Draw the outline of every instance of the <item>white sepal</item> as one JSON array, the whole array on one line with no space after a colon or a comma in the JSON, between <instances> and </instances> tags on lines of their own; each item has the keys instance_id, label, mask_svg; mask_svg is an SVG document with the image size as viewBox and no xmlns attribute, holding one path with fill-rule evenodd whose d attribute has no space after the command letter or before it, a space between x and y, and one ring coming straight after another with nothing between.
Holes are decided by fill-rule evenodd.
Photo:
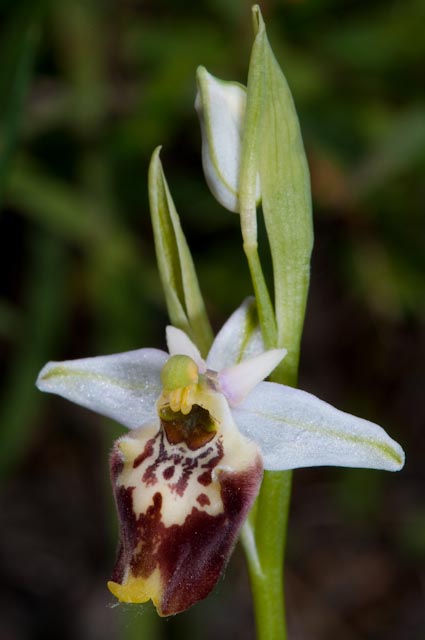
<instances>
[{"instance_id":1,"label":"white sepal","mask_svg":"<svg viewBox=\"0 0 425 640\"><path fill-rule=\"evenodd\" d=\"M58 362L49 362L42 369L37 380L37 387L42 391L54 393L85 407L111 418L132 430L155 417L155 403L162 390L160 375L162 368L169 357L167 353L154 349L141 349L118 354Z\"/></svg>"},{"instance_id":2,"label":"white sepal","mask_svg":"<svg viewBox=\"0 0 425 640\"><path fill-rule=\"evenodd\" d=\"M209 74L204 67L199 67L197 71L198 91L195 102L195 107L200 120L202 140L202 160L206 180L214 197L227 209L234 212L239 212L239 178L243 132L246 104L246 88L239 83L223 81ZM259 178L257 178L257 201L261 200Z\"/></svg>"},{"instance_id":3,"label":"white sepal","mask_svg":"<svg viewBox=\"0 0 425 640\"><path fill-rule=\"evenodd\" d=\"M254 389L242 404L233 410L234 416L240 430L245 436L256 441L262 450L265 468L271 470L280 470L323 465L384 469L394 471L401 469L404 464L404 453L401 447L379 426L373 423L338 410L329 404L304 391L273 383L263 382Z\"/></svg>"}]
</instances>

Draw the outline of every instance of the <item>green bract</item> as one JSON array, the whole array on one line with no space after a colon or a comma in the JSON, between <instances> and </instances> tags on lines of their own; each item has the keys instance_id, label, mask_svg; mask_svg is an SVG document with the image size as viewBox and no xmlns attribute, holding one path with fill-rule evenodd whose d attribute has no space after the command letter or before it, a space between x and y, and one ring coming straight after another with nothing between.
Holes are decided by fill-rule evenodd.
<instances>
[{"instance_id":1,"label":"green bract","mask_svg":"<svg viewBox=\"0 0 425 640\"><path fill-rule=\"evenodd\" d=\"M212 340L212 331L206 313L193 262L167 182L164 175L159 155L160 146L153 153L149 170L149 196L153 229L158 266L166 300L169 316L173 325L185 331L195 342L203 354L207 352Z\"/></svg>"},{"instance_id":2,"label":"green bract","mask_svg":"<svg viewBox=\"0 0 425 640\"><path fill-rule=\"evenodd\" d=\"M254 26L256 33L249 69L246 122L240 181L240 195L242 226L247 229L247 243L254 242L250 234L253 222L252 174L259 169L262 194L262 206L273 265L275 313L277 333L275 347L284 345L289 349L285 365L288 370L297 364L309 279L313 234L309 173L298 120L290 90L271 49L259 7L255 6L253 10Z\"/></svg>"}]
</instances>

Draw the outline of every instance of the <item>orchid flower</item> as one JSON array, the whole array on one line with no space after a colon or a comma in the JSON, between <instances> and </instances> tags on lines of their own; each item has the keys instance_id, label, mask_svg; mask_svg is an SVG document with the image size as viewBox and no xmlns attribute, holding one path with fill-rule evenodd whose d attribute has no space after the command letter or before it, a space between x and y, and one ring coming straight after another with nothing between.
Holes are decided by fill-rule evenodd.
<instances>
[{"instance_id":1,"label":"orchid flower","mask_svg":"<svg viewBox=\"0 0 425 640\"><path fill-rule=\"evenodd\" d=\"M205 362L194 344L182 330L169 326L166 333L169 353L154 349L143 349L114 355L59 362L50 362L40 372L37 382L39 390L55 393L116 420L132 430L115 443L111 456L111 473L121 531L119 552L109 589L122 602L146 602L151 598L160 615L167 616L184 610L206 596L216 583L225 566L261 484L263 469L290 469L302 466L333 465L398 470L404 465L404 454L401 448L381 427L338 410L308 393L264 380L287 354L284 349L265 350L258 326L253 323L253 302L247 299L232 315L218 334Z\"/></svg>"}]
</instances>

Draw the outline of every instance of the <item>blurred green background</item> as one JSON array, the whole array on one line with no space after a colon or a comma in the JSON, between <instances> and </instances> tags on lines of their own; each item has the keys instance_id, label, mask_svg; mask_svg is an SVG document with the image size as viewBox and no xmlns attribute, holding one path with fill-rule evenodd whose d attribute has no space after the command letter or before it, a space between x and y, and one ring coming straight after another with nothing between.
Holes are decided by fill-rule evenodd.
<instances>
[{"instance_id":1,"label":"blurred green background","mask_svg":"<svg viewBox=\"0 0 425 640\"><path fill-rule=\"evenodd\" d=\"M167 621L157 620L149 606L115 606L105 584L113 565L117 533L108 477L108 451L121 428L62 400L37 393L33 381L44 362L127 350L146 345L163 347L166 312L156 268L148 209L146 178L150 155L156 145L163 144L162 161L194 256L210 316L216 329L251 290L240 241L237 216L223 211L207 191L200 164L200 137L194 107L196 65L202 64L219 77L245 82L252 37L250 3L245 0L149 0L3 0L0 4L0 226L1 255L0 346L3 358L0 412L0 466L3 481L0 493L0 635L6 639L99 639L255 638L249 590L242 554L238 550L212 597L187 613ZM424 378L425 100L423 74L425 55L425 3L421 0L268 0L261 3L272 45L290 83L299 113L312 175L316 240L299 385L345 410L381 423L406 449L408 463L402 474L337 469L298 470L295 474L286 574L290 640L417 640L425 638Z\"/></svg>"}]
</instances>

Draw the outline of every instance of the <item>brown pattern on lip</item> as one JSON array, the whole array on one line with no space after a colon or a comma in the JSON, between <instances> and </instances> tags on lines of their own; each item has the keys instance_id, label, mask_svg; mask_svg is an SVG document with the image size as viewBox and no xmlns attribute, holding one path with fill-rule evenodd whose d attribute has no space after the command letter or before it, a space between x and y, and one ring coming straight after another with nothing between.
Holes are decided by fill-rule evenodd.
<instances>
[{"instance_id":1,"label":"brown pattern on lip","mask_svg":"<svg viewBox=\"0 0 425 640\"><path fill-rule=\"evenodd\" d=\"M199 476L198 475L197 480L201 485L206 486L210 485L212 482L212 475L211 471L206 471Z\"/></svg>"},{"instance_id":2,"label":"brown pattern on lip","mask_svg":"<svg viewBox=\"0 0 425 640\"><path fill-rule=\"evenodd\" d=\"M201 485L206 486L210 485L212 482L212 474L213 470L224 456L223 445L221 439L217 443L217 456L211 459L200 467L207 470L197 477L197 480Z\"/></svg>"},{"instance_id":3,"label":"brown pattern on lip","mask_svg":"<svg viewBox=\"0 0 425 640\"><path fill-rule=\"evenodd\" d=\"M143 451L140 455L136 457L133 464L133 468L136 468L142 464L145 460L151 456L152 456L154 449L155 438L150 438L146 443Z\"/></svg>"},{"instance_id":4,"label":"brown pattern on lip","mask_svg":"<svg viewBox=\"0 0 425 640\"><path fill-rule=\"evenodd\" d=\"M218 579L234 545L241 526L257 494L262 476L262 463L259 455L249 467L239 472L221 471L218 476L223 512L211 516L194 505L182 524L176 524L166 527L162 521L162 496L160 492L155 493L152 501L145 513L135 514L133 506L133 487L115 486L116 501L121 523L121 545L113 575L114 582L122 583L128 569L133 577L146 579L158 568L161 576L162 594L161 600L157 605L159 614L165 616L183 611L208 595Z\"/></svg>"},{"instance_id":5,"label":"brown pattern on lip","mask_svg":"<svg viewBox=\"0 0 425 640\"><path fill-rule=\"evenodd\" d=\"M210 504L210 500L206 494L204 493L202 493L198 495L196 499L198 503L202 506L205 506Z\"/></svg>"},{"instance_id":6,"label":"brown pattern on lip","mask_svg":"<svg viewBox=\"0 0 425 640\"><path fill-rule=\"evenodd\" d=\"M212 471L219 463L223 456L223 446L219 436L213 446L208 446L205 450L191 454L183 447L167 447L164 433L161 428L154 438L149 439L145 445L143 452L136 458L132 468L137 468L148 459L153 457L153 462L147 466L142 475L141 482L147 486L154 486L166 479L169 489L182 496L186 489L191 475L199 469L208 469L203 475L207 472L210 484ZM173 483L169 481L176 476L176 469L181 473ZM217 454L203 462L207 457L212 455L215 450Z\"/></svg>"},{"instance_id":7,"label":"brown pattern on lip","mask_svg":"<svg viewBox=\"0 0 425 640\"><path fill-rule=\"evenodd\" d=\"M173 466L169 466L171 467L167 467L163 472L163 477L165 480L169 480L174 475L175 467Z\"/></svg>"},{"instance_id":8,"label":"brown pattern on lip","mask_svg":"<svg viewBox=\"0 0 425 640\"><path fill-rule=\"evenodd\" d=\"M123 462L122 472L113 478L115 496L121 524L121 544L113 578L109 585L111 592L122 602L145 602L151 598L160 615L166 616L183 611L205 597L215 585L230 555L242 525L257 495L262 477L262 460L256 445L242 436L238 431L225 398L219 394L201 392L200 399L208 407L208 411L195 410L181 430L178 441L173 444L173 437L167 436L166 427L175 420L175 414L165 405L159 411L159 422L120 439L116 445ZM213 438L201 446L191 439L192 428L198 426L200 417L202 429L209 438L213 432ZM180 435L186 436L180 442Z\"/></svg>"}]
</instances>

